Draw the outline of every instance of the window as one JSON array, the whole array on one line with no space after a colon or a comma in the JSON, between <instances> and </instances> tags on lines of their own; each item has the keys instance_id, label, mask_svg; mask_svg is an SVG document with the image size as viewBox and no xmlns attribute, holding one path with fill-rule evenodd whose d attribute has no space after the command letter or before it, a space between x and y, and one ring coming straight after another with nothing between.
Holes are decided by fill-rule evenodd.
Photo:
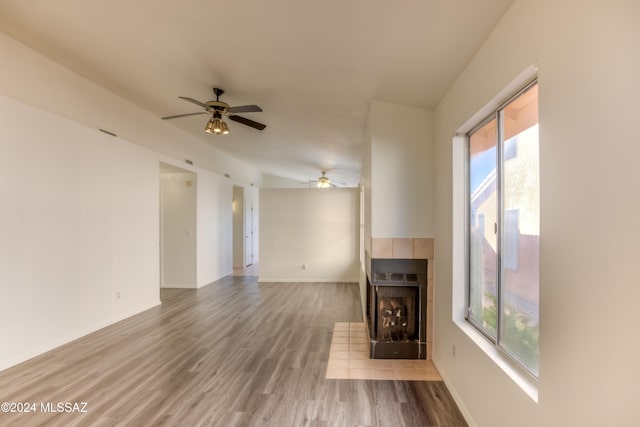
<instances>
[{"instance_id":1,"label":"window","mask_svg":"<svg viewBox=\"0 0 640 427\"><path fill-rule=\"evenodd\" d=\"M501 107L467 134L467 191L468 219L467 247L468 269L467 320L537 378L538 372L539 301L539 195L538 96L537 83L533 82L511 98Z\"/></svg>"}]
</instances>

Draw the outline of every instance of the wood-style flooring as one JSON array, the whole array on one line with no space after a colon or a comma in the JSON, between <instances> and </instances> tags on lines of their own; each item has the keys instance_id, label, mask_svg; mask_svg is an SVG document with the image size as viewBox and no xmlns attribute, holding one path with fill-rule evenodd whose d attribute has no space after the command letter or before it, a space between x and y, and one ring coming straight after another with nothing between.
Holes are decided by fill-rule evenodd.
<instances>
[{"instance_id":1,"label":"wood-style flooring","mask_svg":"<svg viewBox=\"0 0 640 427\"><path fill-rule=\"evenodd\" d=\"M437 381L378 381L325 379L334 322L362 321L358 286L354 284L309 284L257 283L256 277L229 277L197 290L163 290L161 305L89 335L0 373L0 402L36 403L38 411L29 413L0 413L0 426L279 426L465 426L465 422L443 382ZM55 406L59 402L86 403L86 413L42 412L41 402Z\"/></svg>"}]
</instances>

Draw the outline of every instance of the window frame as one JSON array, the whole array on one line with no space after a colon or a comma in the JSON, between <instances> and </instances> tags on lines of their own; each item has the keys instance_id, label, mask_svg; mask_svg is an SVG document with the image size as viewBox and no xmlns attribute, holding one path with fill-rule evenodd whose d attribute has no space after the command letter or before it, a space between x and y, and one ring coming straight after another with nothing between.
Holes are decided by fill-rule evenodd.
<instances>
[{"instance_id":1,"label":"window frame","mask_svg":"<svg viewBox=\"0 0 640 427\"><path fill-rule=\"evenodd\" d=\"M507 348L501 344L502 299L502 264L505 229L503 214L504 210L504 173L503 169L505 160L503 133L503 110L514 100L538 84L538 79L536 75L510 94L501 102L486 116L469 129L464 135L464 216L465 228L464 232L465 302L464 319L469 324L498 350L500 354L504 355L532 380L537 382L539 375L534 373L514 354ZM497 256L496 265L496 334L495 339L487 329L474 320L470 315L471 305L471 259L470 250L472 220L471 209L470 164L470 140L471 136L494 119L496 120L496 191L497 195L496 218L496 252Z\"/></svg>"}]
</instances>

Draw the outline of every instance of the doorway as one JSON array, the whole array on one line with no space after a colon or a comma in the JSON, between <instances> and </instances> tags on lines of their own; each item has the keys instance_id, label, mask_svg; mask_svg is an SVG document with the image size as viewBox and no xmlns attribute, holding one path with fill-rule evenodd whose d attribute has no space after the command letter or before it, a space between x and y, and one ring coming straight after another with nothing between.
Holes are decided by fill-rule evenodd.
<instances>
[{"instance_id":1,"label":"doorway","mask_svg":"<svg viewBox=\"0 0 640 427\"><path fill-rule=\"evenodd\" d=\"M234 269L242 269L257 264L257 237L256 232L258 219L257 216L257 202L254 201L255 193L250 189L246 189L241 186L233 186L233 265Z\"/></svg>"},{"instance_id":2,"label":"doorway","mask_svg":"<svg viewBox=\"0 0 640 427\"><path fill-rule=\"evenodd\" d=\"M244 264L245 268L254 264L254 215L253 200L245 200L244 207L245 213L244 211L245 228L244 226L245 238L245 250Z\"/></svg>"},{"instance_id":3,"label":"doorway","mask_svg":"<svg viewBox=\"0 0 640 427\"><path fill-rule=\"evenodd\" d=\"M245 267L245 251L244 247L245 243L244 220L244 188L240 186L233 186L233 198L232 202L233 218L233 268L236 269Z\"/></svg>"},{"instance_id":4,"label":"doorway","mask_svg":"<svg viewBox=\"0 0 640 427\"><path fill-rule=\"evenodd\" d=\"M196 288L197 267L196 252L196 241L197 175L193 172L160 162L160 205L159 209L160 223L159 237L160 275L160 288Z\"/></svg>"}]
</instances>

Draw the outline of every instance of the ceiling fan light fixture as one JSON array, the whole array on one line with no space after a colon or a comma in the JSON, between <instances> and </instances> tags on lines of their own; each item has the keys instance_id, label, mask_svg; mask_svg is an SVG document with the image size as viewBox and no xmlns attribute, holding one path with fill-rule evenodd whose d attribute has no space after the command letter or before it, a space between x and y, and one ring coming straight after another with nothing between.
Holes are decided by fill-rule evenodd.
<instances>
[{"instance_id":1,"label":"ceiling fan light fixture","mask_svg":"<svg viewBox=\"0 0 640 427\"><path fill-rule=\"evenodd\" d=\"M213 118L213 122L212 126L214 128L212 129L215 134L221 134L222 132L222 122L219 118L215 118L214 120Z\"/></svg>"},{"instance_id":2,"label":"ceiling fan light fixture","mask_svg":"<svg viewBox=\"0 0 640 427\"><path fill-rule=\"evenodd\" d=\"M213 128L214 120L212 117L207 123L205 128L204 131L209 134L214 133Z\"/></svg>"},{"instance_id":3,"label":"ceiling fan light fixture","mask_svg":"<svg viewBox=\"0 0 640 427\"><path fill-rule=\"evenodd\" d=\"M223 135L227 135L230 132L226 123L227 122L222 121L221 124L221 132Z\"/></svg>"},{"instance_id":4,"label":"ceiling fan light fixture","mask_svg":"<svg viewBox=\"0 0 640 427\"><path fill-rule=\"evenodd\" d=\"M329 178L323 176L319 178L317 182L317 187L320 188L329 188L330 186L330 182Z\"/></svg>"},{"instance_id":5,"label":"ceiling fan light fixture","mask_svg":"<svg viewBox=\"0 0 640 427\"><path fill-rule=\"evenodd\" d=\"M230 133L228 126L222 119L226 116L231 120L261 131L265 129L266 125L236 114L237 113L249 113L260 112L264 111L257 105L244 105L231 107L226 103L219 100L220 95L225 92L219 88L212 88L216 97L216 101L201 102L192 98L181 96L179 98L189 102L195 104L204 109L204 111L193 113L188 113L162 117L163 120L167 120L196 115L212 113L212 116L207 123L204 132L211 134L221 134L225 135Z\"/></svg>"}]
</instances>

